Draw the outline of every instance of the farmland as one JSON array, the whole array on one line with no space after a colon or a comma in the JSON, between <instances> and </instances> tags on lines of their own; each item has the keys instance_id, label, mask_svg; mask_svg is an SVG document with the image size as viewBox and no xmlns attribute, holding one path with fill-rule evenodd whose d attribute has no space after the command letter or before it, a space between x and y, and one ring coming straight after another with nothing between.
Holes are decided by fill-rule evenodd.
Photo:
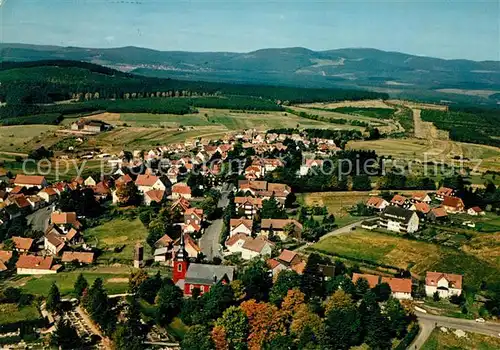
<instances>
[{"instance_id":1,"label":"farmland","mask_svg":"<svg viewBox=\"0 0 500 350\"><path fill-rule=\"evenodd\" d=\"M51 125L30 125L29 127L17 125L15 126L4 126L0 127L0 138L3 142L0 142L0 151L10 151L25 152L31 150L30 146L40 141L59 128L59 127Z\"/></svg>"},{"instance_id":2,"label":"farmland","mask_svg":"<svg viewBox=\"0 0 500 350\"><path fill-rule=\"evenodd\" d=\"M486 241L497 240L499 234L483 235L484 239L472 240L466 247L456 250L429 243L407 239L396 235L366 231L360 229L352 233L336 236L332 236L320 241L312 246L312 250L317 250L323 253L337 255L348 260L365 260L375 264L384 264L403 269L409 268L412 273L418 276L423 276L426 271L449 271L464 274L466 284L478 287L482 280L497 281L500 276L500 260L488 258L479 251L473 251Z\"/></svg>"},{"instance_id":3,"label":"farmland","mask_svg":"<svg viewBox=\"0 0 500 350\"><path fill-rule=\"evenodd\" d=\"M497 170L500 166L500 149L495 147L484 145L473 145L460 142L441 140L396 139L379 139L381 140L358 141L350 141L346 147L350 149L375 150L377 154L382 155L391 156L395 159L437 161L450 163L456 156L464 158L464 164L472 168L476 165L477 160L482 161L478 168L486 170Z\"/></svg>"}]
</instances>

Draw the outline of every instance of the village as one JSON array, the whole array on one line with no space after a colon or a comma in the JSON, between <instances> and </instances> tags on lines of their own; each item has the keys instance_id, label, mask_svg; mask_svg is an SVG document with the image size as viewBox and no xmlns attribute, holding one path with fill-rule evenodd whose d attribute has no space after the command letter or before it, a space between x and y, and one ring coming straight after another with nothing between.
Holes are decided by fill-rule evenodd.
<instances>
[{"instance_id":1,"label":"village","mask_svg":"<svg viewBox=\"0 0 500 350\"><path fill-rule=\"evenodd\" d=\"M195 140L142 151L122 152L120 156L110 156L105 159L113 168L112 173L49 183L44 176L19 174L1 177L0 210L5 234L0 259L0 270L7 276L41 276L108 266L113 261L138 269L153 269L170 278L186 297L208 293L215 284L231 284L245 267L257 260L264 261L270 275L276 281L282 271L292 271L299 275L307 273L309 247L315 242L346 229L335 224L335 217L320 207L306 208L298 202L294 183L308 181L325 172L325 165L344 151L330 139L310 136L306 133L281 131L263 133L250 130L220 139L208 141ZM350 208L353 222L348 230L380 231L417 239L426 225L449 226L450 221L459 221L458 225L468 229L474 228L474 219L486 215L485 209L478 206L466 206L453 188L443 186L435 190L418 189L402 194L367 190L367 199ZM392 298L406 301L428 297L436 300L460 297L467 280L451 266L444 271L427 270L420 283L415 274L401 269L396 275L380 274L354 269L350 277L355 286L362 280L371 289L378 290L381 284L388 287ZM123 211L138 207L149 216L143 223L150 225L147 239L127 240L120 246L104 250L98 240L87 236L86 223L101 210L108 211L113 207ZM317 265L324 281L333 280L337 276L335 265L326 263ZM27 217L37 230L28 235L16 235L9 232L25 232ZM290 161L298 149L308 156L291 165ZM294 169L284 175L295 177L284 182L280 172L289 167ZM317 215L308 215L308 211L324 213L323 219L317 220ZM157 229L150 229L157 216L159 221ZM423 293L417 293L418 286L423 286ZM163 342L173 342L168 336ZM355 185L345 184L346 190Z\"/></svg>"}]
</instances>

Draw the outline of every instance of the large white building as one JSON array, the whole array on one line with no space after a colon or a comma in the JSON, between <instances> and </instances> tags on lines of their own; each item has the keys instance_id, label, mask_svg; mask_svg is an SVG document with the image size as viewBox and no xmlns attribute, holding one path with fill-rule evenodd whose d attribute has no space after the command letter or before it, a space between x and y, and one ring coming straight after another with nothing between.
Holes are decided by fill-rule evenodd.
<instances>
[{"instance_id":1,"label":"large white building","mask_svg":"<svg viewBox=\"0 0 500 350\"><path fill-rule=\"evenodd\" d=\"M395 206L387 206L381 214L378 222L379 226L388 230L400 233L412 233L417 231L419 227L419 218L416 212Z\"/></svg>"}]
</instances>

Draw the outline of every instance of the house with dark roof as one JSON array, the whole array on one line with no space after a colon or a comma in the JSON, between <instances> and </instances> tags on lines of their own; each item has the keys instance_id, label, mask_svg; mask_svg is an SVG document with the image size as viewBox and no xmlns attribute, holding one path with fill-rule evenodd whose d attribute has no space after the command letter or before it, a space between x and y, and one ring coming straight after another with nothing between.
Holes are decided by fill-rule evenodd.
<instances>
[{"instance_id":1,"label":"house with dark roof","mask_svg":"<svg viewBox=\"0 0 500 350\"><path fill-rule=\"evenodd\" d=\"M379 226L388 230L400 233L412 233L417 231L419 227L419 218L416 212L409 210L396 206L387 206L381 214L379 218L378 224Z\"/></svg>"},{"instance_id":2,"label":"house with dark roof","mask_svg":"<svg viewBox=\"0 0 500 350\"><path fill-rule=\"evenodd\" d=\"M428 220L433 221L442 221L447 220L448 216L447 212L442 207L438 207L436 208L432 208L427 215Z\"/></svg>"}]
</instances>

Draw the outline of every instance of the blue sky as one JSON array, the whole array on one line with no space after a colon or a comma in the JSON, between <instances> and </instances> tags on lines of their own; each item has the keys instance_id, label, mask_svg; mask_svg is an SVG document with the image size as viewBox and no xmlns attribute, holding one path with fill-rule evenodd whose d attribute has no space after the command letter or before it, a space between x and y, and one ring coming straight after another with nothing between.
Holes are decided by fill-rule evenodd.
<instances>
[{"instance_id":1,"label":"blue sky","mask_svg":"<svg viewBox=\"0 0 500 350\"><path fill-rule=\"evenodd\" d=\"M279 0L275 1L247 0L216 1L210 0L187 1L171 0L3 0L0 10L0 41L6 43L24 43L92 47L116 47L133 45L163 50L209 51L227 51L246 52L262 48L277 47L305 47L315 50L322 50L351 47L368 47L428 56L447 58L464 58L478 60L500 60L500 5L498 0L480 1L439 0L393 1Z\"/></svg>"}]
</instances>

